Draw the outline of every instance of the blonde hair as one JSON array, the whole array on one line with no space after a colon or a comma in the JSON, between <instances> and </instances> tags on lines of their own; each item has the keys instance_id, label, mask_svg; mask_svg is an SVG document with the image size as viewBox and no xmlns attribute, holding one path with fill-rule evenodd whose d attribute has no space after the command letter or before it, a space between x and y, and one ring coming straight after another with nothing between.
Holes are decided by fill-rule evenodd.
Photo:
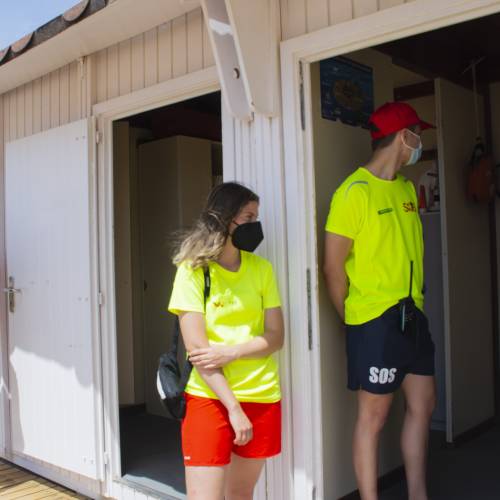
<instances>
[{"instance_id":1,"label":"blonde hair","mask_svg":"<svg viewBox=\"0 0 500 500\"><path fill-rule=\"evenodd\" d=\"M229 235L229 226L231 222L246 205L253 201L259 202L259 197L251 190L236 182L227 182L216 186L210 193L205 207L192 229L182 233L174 253L173 262L177 266L186 261L194 269L207 266L209 262L218 260Z\"/></svg>"}]
</instances>

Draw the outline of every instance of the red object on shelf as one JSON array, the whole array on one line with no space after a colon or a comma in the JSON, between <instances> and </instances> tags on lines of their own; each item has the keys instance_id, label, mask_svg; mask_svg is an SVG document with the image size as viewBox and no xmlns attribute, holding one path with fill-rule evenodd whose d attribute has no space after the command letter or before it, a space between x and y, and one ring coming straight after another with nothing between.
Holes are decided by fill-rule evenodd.
<instances>
[{"instance_id":1,"label":"red object on shelf","mask_svg":"<svg viewBox=\"0 0 500 500\"><path fill-rule=\"evenodd\" d=\"M419 210L427 211L426 193L425 190L425 186L421 185L419 191Z\"/></svg>"}]
</instances>

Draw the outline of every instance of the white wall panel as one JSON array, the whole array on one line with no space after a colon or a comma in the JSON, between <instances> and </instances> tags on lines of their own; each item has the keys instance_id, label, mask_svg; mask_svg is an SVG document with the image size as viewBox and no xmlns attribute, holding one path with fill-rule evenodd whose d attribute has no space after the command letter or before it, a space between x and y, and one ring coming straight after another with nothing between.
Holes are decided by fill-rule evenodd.
<instances>
[{"instance_id":1,"label":"white wall panel","mask_svg":"<svg viewBox=\"0 0 500 500\"><path fill-rule=\"evenodd\" d=\"M237 180L247 185L260 196L260 218L263 222L265 238L258 251L272 262L278 280L285 316L288 302L288 283L286 271L287 266L285 214L281 138L281 123L279 119L271 119L258 115L249 123L233 119L224 105L222 114L224 181ZM290 390L288 383L290 379L290 340L286 336L284 349L279 353L283 399L283 433L282 437L283 453L278 457L269 461L266 467L267 487L267 499L286 500L292 498L290 476L292 469L291 409ZM259 499L266 498L262 479L255 497Z\"/></svg>"}]
</instances>

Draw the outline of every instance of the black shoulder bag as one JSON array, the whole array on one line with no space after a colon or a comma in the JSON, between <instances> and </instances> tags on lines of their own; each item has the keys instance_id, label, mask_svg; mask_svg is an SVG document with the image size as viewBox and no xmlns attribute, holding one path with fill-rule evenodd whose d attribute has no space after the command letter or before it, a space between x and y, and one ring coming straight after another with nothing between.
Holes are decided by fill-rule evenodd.
<instances>
[{"instance_id":1,"label":"black shoulder bag","mask_svg":"<svg viewBox=\"0 0 500 500\"><path fill-rule=\"evenodd\" d=\"M180 329L179 319L176 315L173 332L171 347L169 351L160 356L157 374L157 389L161 399L170 414L174 419L181 420L184 418L186 409L185 404L184 391L192 370L192 363L187 359L181 371L177 358ZM209 271L208 267L204 269L204 304L205 310L207 300L210 294L210 288L211 284Z\"/></svg>"}]
</instances>

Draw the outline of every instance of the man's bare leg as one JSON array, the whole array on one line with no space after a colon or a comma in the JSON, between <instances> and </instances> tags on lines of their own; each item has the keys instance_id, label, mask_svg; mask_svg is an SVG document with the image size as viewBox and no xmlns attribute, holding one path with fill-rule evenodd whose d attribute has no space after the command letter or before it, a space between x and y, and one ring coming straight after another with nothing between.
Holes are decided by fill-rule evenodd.
<instances>
[{"instance_id":1,"label":"man's bare leg","mask_svg":"<svg viewBox=\"0 0 500 500\"><path fill-rule=\"evenodd\" d=\"M435 406L435 386L434 377L408 374L403 381L402 387L406 400L406 412L401 437L401 447L404 460L408 487L408 500L428 500L426 481L426 470L430 419Z\"/></svg>"},{"instance_id":2,"label":"man's bare leg","mask_svg":"<svg viewBox=\"0 0 500 500\"><path fill-rule=\"evenodd\" d=\"M358 393L358 414L354 433L353 444L353 461L359 489L362 500L377 500L378 452L379 435L385 424L393 398L393 394L381 395L372 394L361 390Z\"/></svg>"}]
</instances>

